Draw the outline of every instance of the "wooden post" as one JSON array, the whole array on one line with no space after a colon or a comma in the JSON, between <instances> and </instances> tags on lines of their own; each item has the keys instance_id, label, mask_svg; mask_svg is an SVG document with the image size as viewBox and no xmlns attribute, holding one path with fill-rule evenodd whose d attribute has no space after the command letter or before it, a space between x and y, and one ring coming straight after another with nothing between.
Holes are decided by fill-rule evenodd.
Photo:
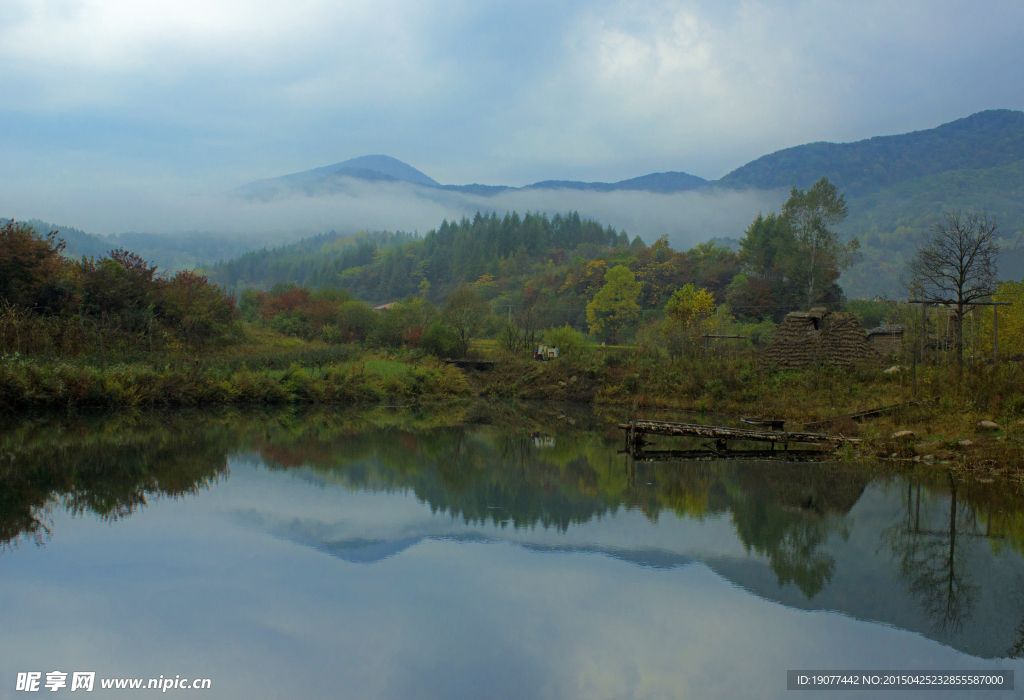
<instances>
[{"instance_id":1,"label":"wooden post","mask_svg":"<svg viewBox=\"0 0 1024 700\"><path fill-rule=\"evenodd\" d=\"M921 361L923 362L925 355L925 346L927 334L927 321L926 304L923 300L921 304L922 308L922 327L921 350Z\"/></svg>"},{"instance_id":2,"label":"wooden post","mask_svg":"<svg viewBox=\"0 0 1024 700\"><path fill-rule=\"evenodd\" d=\"M912 353L912 396L916 397L917 393L917 379L916 375L917 361L917 352Z\"/></svg>"},{"instance_id":3,"label":"wooden post","mask_svg":"<svg viewBox=\"0 0 1024 700\"><path fill-rule=\"evenodd\" d=\"M994 325L993 326L994 343L993 352L993 361L998 362L998 306L993 305Z\"/></svg>"}]
</instances>

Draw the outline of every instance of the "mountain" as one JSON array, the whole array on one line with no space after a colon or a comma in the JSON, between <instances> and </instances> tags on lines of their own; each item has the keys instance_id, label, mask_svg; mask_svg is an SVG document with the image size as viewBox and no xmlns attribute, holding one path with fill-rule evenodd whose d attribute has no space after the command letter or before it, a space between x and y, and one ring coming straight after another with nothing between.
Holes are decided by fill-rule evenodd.
<instances>
[{"instance_id":1,"label":"mountain","mask_svg":"<svg viewBox=\"0 0 1024 700\"><path fill-rule=\"evenodd\" d=\"M675 192L706 189L711 186L710 182L699 177L682 172L667 172L663 173L655 173L613 183L549 180L528 185L522 189L568 189L607 192L620 190L647 191L661 193L671 193Z\"/></svg>"},{"instance_id":2,"label":"mountain","mask_svg":"<svg viewBox=\"0 0 1024 700\"><path fill-rule=\"evenodd\" d=\"M331 165L269 179L258 180L239 187L235 191L238 195L251 199L267 199L284 192L300 192L307 195L328 194L346 189L344 178L368 181L405 182L431 187L440 186L437 182L412 166L386 155L368 155L354 158Z\"/></svg>"},{"instance_id":3,"label":"mountain","mask_svg":"<svg viewBox=\"0 0 1024 700\"><path fill-rule=\"evenodd\" d=\"M394 158L384 155L371 155L354 158L340 163L335 166L309 171L309 173L315 173L333 168L366 170L386 175L398 180L429 186L436 186L440 184L415 168Z\"/></svg>"},{"instance_id":4,"label":"mountain","mask_svg":"<svg viewBox=\"0 0 1024 700\"><path fill-rule=\"evenodd\" d=\"M997 218L1005 252L1000 256L999 269L1001 279L1020 279L1024 274L1024 111L989 110L930 129L897 135L876 137L851 143L811 143L778 151L745 164L714 183L716 188L739 189L806 188L825 175L845 194L850 216L840 228L846 238L859 238L863 260L845 273L840 281L849 298L882 294L894 299L904 295L899 278L905 259L914 254L916 243L948 210L984 211Z\"/></svg>"},{"instance_id":5,"label":"mountain","mask_svg":"<svg viewBox=\"0 0 1024 700\"><path fill-rule=\"evenodd\" d=\"M805 188L826 175L846 197L850 215L840 229L845 238L859 238L863 260L844 274L841 283L848 296L903 295L898 276L905 259L914 252L915 244L947 210L984 211L997 218L1004 251L999 263L1002 279L1024 278L1024 112L1003 109L980 112L931 129L867 139L850 143L808 143L761 156L713 182L682 172L653 173L612 183L546 179L520 188L484 184L442 185L418 169L387 155L368 155L301 172L249 183L234 190L243 199L268 201L302 195L313 197L344 192L358 196L367 184L394 185L393 197L435 198L467 213L491 208L484 199L506 192L538 190L599 193L640 191L662 194L760 190L767 209L778 207L790 186ZM69 255L98 255L117 245L137 246L168 270L229 257L242 241L216 244L197 234L188 246L178 246L168 239L134 234L99 238L66 228ZM670 224L655 216L629 231L649 239L666 230L670 233L695 229L700 224L673 211ZM630 212L624 203L593 203L606 224L622 227ZM744 225L729 223L715 234L739 239ZM259 248L263 241L249 240L249 248ZM558 207L559 198L551 196L548 206ZM694 204L698 216L703 210L699 202ZM583 210L583 216L595 216L596 212ZM565 209L581 206L567 203Z\"/></svg>"},{"instance_id":6,"label":"mountain","mask_svg":"<svg viewBox=\"0 0 1024 700\"><path fill-rule=\"evenodd\" d=\"M625 190L665 193L703 190L712 187L719 189L787 189L792 186L806 188L825 175L851 200L879 193L907 182L919 181L946 173L968 171L974 173L995 168L1004 168L1024 160L1024 112L1003 109L984 111L931 129L890 136L879 136L851 143L816 142L784 149L749 162L714 182L683 172L654 173L612 183L557 180L545 180L519 188L497 185L442 185L415 168L392 157L381 155L362 156L324 167L250 183L235 190L244 197L261 198L292 192L314 194L341 191L354 179L368 181L402 181L426 187L487 197L511 189L563 189L605 192Z\"/></svg>"},{"instance_id":7,"label":"mountain","mask_svg":"<svg viewBox=\"0 0 1024 700\"><path fill-rule=\"evenodd\" d=\"M1024 112L1003 109L985 111L927 130L892 136L880 136L851 143L811 143L782 150L761 157L731 172L716 182L716 186L737 189L764 189L797 187L806 188L825 175L849 198L871 194L905 181L957 170L979 170L1009 165L1024 159Z\"/></svg>"},{"instance_id":8,"label":"mountain","mask_svg":"<svg viewBox=\"0 0 1024 700\"><path fill-rule=\"evenodd\" d=\"M332 165L274 178L254 181L236 189L234 193L245 198L265 200L288 194L302 194L310 196L330 194L344 191L352 185L352 180L394 182L406 182L434 189L480 196L492 196L505 191L520 189L566 189L605 192L627 190L667 193L706 189L713 184L702 178L682 172L654 173L613 183L551 180L536 183L520 188L498 185L469 184L465 185L442 185L415 168L394 158L382 154L355 158Z\"/></svg>"}]
</instances>

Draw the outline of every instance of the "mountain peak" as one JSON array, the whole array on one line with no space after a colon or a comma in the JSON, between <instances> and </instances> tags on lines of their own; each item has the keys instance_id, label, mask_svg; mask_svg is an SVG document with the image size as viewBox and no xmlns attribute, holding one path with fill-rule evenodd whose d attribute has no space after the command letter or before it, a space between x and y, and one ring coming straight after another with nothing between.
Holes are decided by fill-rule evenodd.
<instances>
[{"instance_id":1,"label":"mountain peak","mask_svg":"<svg viewBox=\"0 0 1024 700\"><path fill-rule=\"evenodd\" d=\"M334 191L340 186L339 177L345 177L368 181L401 181L433 187L437 187L438 183L414 167L387 155L366 155L326 166L282 176L254 181L236 188L235 193L247 198L264 199L273 198L283 191L301 192L322 194Z\"/></svg>"},{"instance_id":2,"label":"mountain peak","mask_svg":"<svg viewBox=\"0 0 1024 700\"><path fill-rule=\"evenodd\" d=\"M354 158L323 168L312 170L307 172L324 174L343 169L355 169L372 171L386 175L398 180L429 186L437 186L439 183L417 169L395 158L385 155L367 155Z\"/></svg>"}]
</instances>

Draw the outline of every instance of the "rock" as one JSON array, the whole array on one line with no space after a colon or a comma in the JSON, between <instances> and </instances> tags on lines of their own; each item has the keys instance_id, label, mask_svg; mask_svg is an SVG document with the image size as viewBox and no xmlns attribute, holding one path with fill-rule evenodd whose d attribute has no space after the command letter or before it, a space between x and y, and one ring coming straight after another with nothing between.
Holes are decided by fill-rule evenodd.
<instances>
[{"instance_id":1,"label":"rock","mask_svg":"<svg viewBox=\"0 0 1024 700\"><path fill-rule=\"evenodd\" d=\"M924 442L916 443L914 446L915 451L921 453L925 453L931 451L939 446L939 442L935 441L930 442Z\"/></svg>"},{"instance_id":2,"label":"rock","mask_svg":"<svg viewBox=\"0 0 1024 700\"><path fill-rule=\"evenodd\" d=\"M934 455L937 459L945 461L951 459L954 454L948 451L942 450L934 453Z\"/></svg>"},{"instance_id":3,"label":"rock","mask_svg":"<svg viewBox=\"0 0 1024 700\"><path fill-rule=\"evenodd\" d=\"M576 421L572 418L567 418L567 421L570 426L574 426L576 425Z\"/></svg>"},{"instance_id":4,"label":"rock","mask_svg":"<svg viewBox=\"0 0 1024 700\"><path fill-rule=\"evenodd\" d=\"M958 446L963 447L968 447L972 445L973 445L973 441L968 439L963 439L958 441Z\"/></svg>"},{"instance_id":5,"label":"rock","mask_svg":"<svg viewBox=\"0 0 1024 700\"><path fill-rule=\"evenodd\" d=\"M912 431L908 430L902 430L896 432L892 434L892 439L898 439L907 440L914 439L916 436Z\"/></svg>"},{"instance_id":6,"label":"rock","mask_svg":"<svg viewBox=\"0 0 1024 700\"><path fill-rule=\"evenodd\" d=\"M933 454L926 454L921 458L925 461L934 461L937 457Z\"/></svg>"},{"instance_id":7,"label":"rock","mask_svg":"<svg viewBox=\"0 0 1024 700\"><path fill-rule=\"evenodd\" d=\"M568 380L570 382L568 383L573 383L577 381L577 377L578 376L574 375Z\"/></svg>"},{"instance_id":8,"label":"rock","mask_svg":"<svg viewBox=\"0 0 1024 700\"><path fill-rule=\"evenodd\" d=\"M978 430L999 430L1001 429L999 425L992 421L986 420L981 420L977 425Z\"/></svg>"},{"instance_id":9,"label":"rock","mask_svg":"<svg viewBox=\"0 0 1024 700\"><path fill-rule=\"evenodd\" d=\"M893 452L890 456L891 459L895 459L899 457L898 453Z\"/></svg>"},{"instance_id":10,"label":"rock","mask_svg":"<svg viewBox=\"0 0 1024 700\"><path fill-rule=\"evenodd\" d=\"M883 371L883 373L888 374L894 374L899 373L901 372L901 368L897 365L898 366L893 366Z\"/></svg>"},{"instance_id":11,"label":"rock","mask_svg":"<svg viewBox=\"0 0 1024 700\"><path fill-rule=\"evenodd\" d=\"M564 381L560 380L558 383L558 385L563 387L567 385L568 384Z\"/></svg>"}]
</instances>

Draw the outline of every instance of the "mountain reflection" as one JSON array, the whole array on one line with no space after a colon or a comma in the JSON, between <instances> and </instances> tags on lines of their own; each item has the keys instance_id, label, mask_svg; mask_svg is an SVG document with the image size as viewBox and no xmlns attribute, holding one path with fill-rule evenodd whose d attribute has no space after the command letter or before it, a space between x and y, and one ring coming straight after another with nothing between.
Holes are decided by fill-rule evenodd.
<instances>
[{"instance_id":1,"label":"mountain reflection","mask_svg":"<svg viewBox=\"0 0 1024 700\"><path fill-rule=\"evenodd\" d=\"M387 532L349 529L312 519L275 520L273 513L253 512L238 515L249 525L349 561L372 564L433 537L480 543L511 538L531 550L600 552L641 566L676 567L700 560L741 586L797 607L837 609L856 617L886 621L983 655L1019 654L1024 645L1024 598L1019 593L1024 570L1019 565L1024 538L1024 500L1003 484L964 483L941 471L880 477L857 465L769 461L636 462L619 454L622 438L609 421L587 412L567 416L551 407L518 411L486 404L401 412L390 409L120 414L106 417L39 417L14 423L0 433L0 549L54 537L54 514L59 510L111 520L128 517L157 498L190 498L229 476L228 463L254 454L262 467L356 492L411 493L452 526L436 524ZM532 540L526 535L539 529L557 535L629 510L652 524L667 516L691 523L722 523L751 558L748 563L732 554L650 544L641 533L604 541ZM855 530L866 542L846 545ZM770 571L771 585L757 571Z\"/></svg>"}]
</instances>

